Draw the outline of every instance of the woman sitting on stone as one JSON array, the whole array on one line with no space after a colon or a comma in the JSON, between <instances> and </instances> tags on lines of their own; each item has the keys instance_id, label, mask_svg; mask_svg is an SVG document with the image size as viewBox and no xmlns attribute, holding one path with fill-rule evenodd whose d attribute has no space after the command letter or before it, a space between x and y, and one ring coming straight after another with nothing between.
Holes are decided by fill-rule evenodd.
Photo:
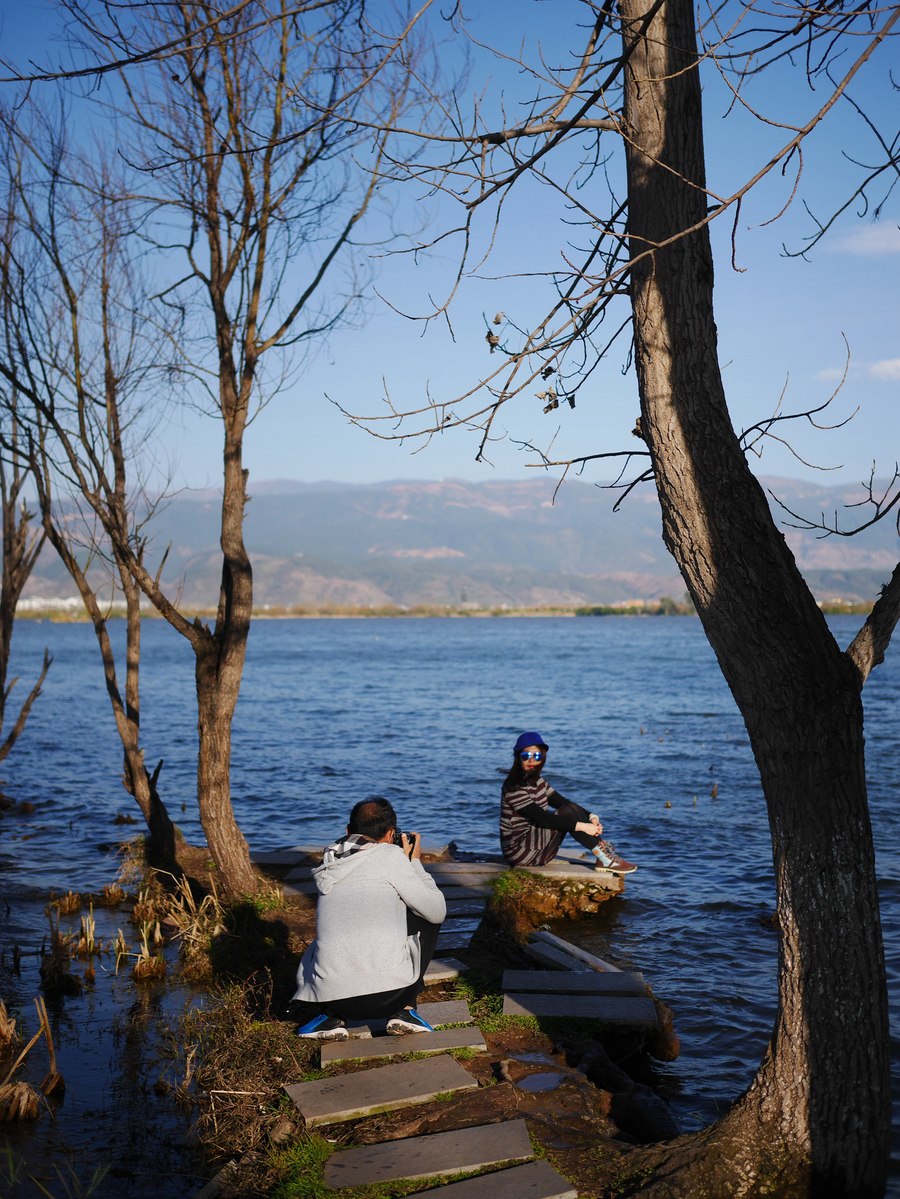
<instances>
[{"instance_id":1,"label":"woman sitting on stone","mask_svg":"<svg viewBox=\"0 0 900 1199\"><path fill-rule=\"evenodd\" d=\"M515 744L512 767L503 783L501 794L500 839L504 859L512 866L544 866L555 857L566 834L570 834L595 856L594 868L622 875L636 871L636 865L620 858L611 844L601 838L603 827L598 817L557 793L541 775L549 748L540 734L532 731L520 734Z\"/></svg>"}]
</instances>

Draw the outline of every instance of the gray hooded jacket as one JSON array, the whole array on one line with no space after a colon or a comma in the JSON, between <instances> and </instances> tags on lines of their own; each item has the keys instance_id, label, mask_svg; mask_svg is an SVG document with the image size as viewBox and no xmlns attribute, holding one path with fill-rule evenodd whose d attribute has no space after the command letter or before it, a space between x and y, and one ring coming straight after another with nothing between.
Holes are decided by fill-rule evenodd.
<instances>
[{"instance_id":1,"label":"gray hooded jacket","mask_svg":"<svg viewBox=\"0 0 900 1199\"><path fill-rule=\"evenodd\" d=\"M316 937L301 959L294 999L315 1003L383 992L408 986L416 980L420 971L419 937L407 934L407 907L430 923L439 924L445 919L446 905L442 893L418 860L409 860L399 846L349 837L325 850L322 864L312 872L319 892Z\"/></svg>"}]
</instances>

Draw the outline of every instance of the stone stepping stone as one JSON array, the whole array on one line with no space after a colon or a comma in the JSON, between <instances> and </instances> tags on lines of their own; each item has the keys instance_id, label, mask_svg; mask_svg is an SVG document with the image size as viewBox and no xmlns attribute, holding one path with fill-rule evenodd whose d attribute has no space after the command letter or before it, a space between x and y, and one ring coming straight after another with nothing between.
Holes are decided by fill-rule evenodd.
<instances>
[{"instance_id":1,"label":"stone stepping stone","mask_svg":"<svg viewBox=\"0 0 900 1199\"><path fill-rule=\"evenodd\" d=\"M468 971L468 966L451 957L446 957L441 959L433 958L424 977L425 986L441 982L450 981L459 977Z\"/></svg>"},{"instance_id":2,"label":"stone stepping stone","mask_svg":"<svg viewBox=\"0 0 900 1199\"><path fill-rule=\"evenodd\" d=\"M450 949L462 949L468 946L481 920L468 918L470 919L447 919L443 924L438 938L436 947L438 951L444 951Z\"/></svg>"},{"instance_id":3,"label":"stone stepping stone","mask_svg":"<svg viewBox=\"0 0 900 1199\"><path fill-rule=\"evenodd\" d=\"M534 1156L524 1120L518 1119L502 1123L425 1135L351 1149L333 1154L324 1165L324 1181L327 1187L341 1188L400 1179L414 1180L473 1171L502 1163L530 1160Z\"/></svg>"},{"instance_id":4,"label":"stone stepping stone","mask_svg":"<svg viewBox=\"0 0 900 1199\"><path fill-rule=\"evenodd\" d=\"M447 909L448 918L465 915L482 915L487 905L487 895L481 895L470 898L450 898L444 890Z\"/></svg>"},{"instance_id":5,"label":"stone stepping stone","mask_svg":"<svg viewBox=\"0 0 900 1199\"><path fill-rule=\"evenodd\" d=\"M642 996L646 995L646 989L642 974L628 972L566 971L507 969L503 973L502 989L507 992L524 992L590 994L628 994Z\"/></svg>"},{"instance_id":6,"label":"stone stepping stone","mask_svg":"<svg viewBox=\"0 0 900 1199\"><path fill-rule=\"evenodd\" d=\"M586 950L567 941L545 930L539 930L532 934L530 940L545 945L555 948L577 959L591 969L602 972L620 972L620 968L600 958Z\"/></svg>"},{"instance_id":7,"label":"stone stepping stone","mask_svg":"<svg viewBox=\"0 0 900 1199\"><path fill-rule=\"evenodd\" d=\"M632 996L527 994L519 992L504 995L503 1015L529 1015L539 1017L578 1018L595 1020L605 1024L645 1029L657 1029L658 1021L655 1006L649 998Z\"/></svg>"},{"instance_id":8,"label":"stone stepping stone","mask_svg":"<svg viewBox=\"0 0 900 1199\"><path fill-rule=\"evenodd\" d=\"M355 1060L367 1060L413 1053L436 1054L445 1053L452 1049L473 1049L484 1053L487 1048L479 1029L474 1027L437 1030L431 1033L412 1033L401 1037L387 1035L340 1042L322 1042L320 1056L322 1066L338 1061Z\"/></svg>"},{"instance_id":9,"label":"stone stepping stone","mask_svg":"<svg viewBox=\"0 0 900 1199\"><path fill-rule=\"evenodd\" d=\"M531 940L523 946L526 953L537 962L542 965L558 971L563 971L571 973L582 973L588 975L594 972L584 962L568 953L546 944Z\"/></svg>"},{"instance_id":10,"label":"stone stepping stone","mask_svg":"<svg viewBox=\"0 0 900 1199\"><path fill-rule=\"evenodd\" d=\"M473 877L479 882L483 882L506 872L508 868L503 862L479 861L464 862L460 861L442 861L438 862L423 863L426 871L434 877L446 878L449 883L464 878Z\"/></svg>"},{"instance_id":11,"label":"stone stepping stone","mask_svg":"<svg viewBox=\"0 0 900 1199\"><path fill-rule=\"evenodd\" d=\"M541 1160L512 1167L447 1185L436 1191L417 1192L406 1199L423 1199L427 1196L443 1199L579 1199L576 1189L546 1161Z\"/></svg>"},{"instance_id":12,"label":"stone stepping stone","mask_svg":"<svg viewBox=\"0 0 900 1199\"><path fill-rule=\"evenodd\" d=\"M304 881L296 882L291 882L284 880L281 885L282 892L286 896L299 896L301 895L314 896L318 894L318 890L314 882L311 878Z\"/></svg>"},{"instance_id":13,"label":"stone stepping stone","mask_svg":"<svg viewBox=\"0 0 900 1199\"><path fill-rule=\"evenodd\" d=\"M476 884L463 885L455 883L446 883L437 878L434 878L448 903L454 900L467 899L480 900L484 905L490 896L492 889L489 881Z\"/></svg>"},{"instance_id":14,"label":"stone stepping stone","mask_svg":"<svg viewBox=\"0 0 900 1199\"><path fill-rule=\"evenodd\" d=\"M436 867L426 867L427 871L445 894L447 894L447 889L453 887L464 887L472 889L480 889L482 893L489 894L491 890L491 884L496 875L471 872L465 873L446 873L442 871L438 871Z\"/></svg>"},{"instance_id":15,"label":"stone stepping stone","mask_svg":"<svg viewBox=\"0 0 900 1199\"><path fill-rule=\"evenodd\" d=\"M288 866L300 863L304 855L304 851L297 849L283 849L281 850L267 850L252 852L250 856L252 863L261 866Z\"/></svg>"},{"instance_id":16,"label":"stone stepping stone","mask_svg":"<svg viewBox=\"0 0 900 1199\"><path fill-rule=\"evenodd\" d=\"M424 1002L417 1005L417 1010L435 1029L448 1025L465 1025L473 1023L466 999ZM376 1027L378 1035L385 1035L385 1020L346 1022L351 1037L367 1038L372 1036L372 1025Z\"/></svg>"},{"instance_id":17,"label":"stone stepping stone","mask_svg":"<svg viewBox=\"0 0 900 1199\"><path fill-rule=\"evenodd\" d=\"M452 1024L468 1024L472 1022L472 1017L465 999L422 1002L416 1008L434 1028Z\"/></svg>"},{"instance_id":18,"label":"stone stepping stone","mask_svg":"<svg viewBox=\"0 0 900 1199\"><path fill-rule=\"evenodd\" d=\"M457 1061L445 1055L384 1066L337 1077L286 1085L285 1091L298 1108L308 1127L350 1120L380 1112L390 1111L433 1099L436 1095L477 1088L478 1083Z\"/></svg>"}]
</instances>

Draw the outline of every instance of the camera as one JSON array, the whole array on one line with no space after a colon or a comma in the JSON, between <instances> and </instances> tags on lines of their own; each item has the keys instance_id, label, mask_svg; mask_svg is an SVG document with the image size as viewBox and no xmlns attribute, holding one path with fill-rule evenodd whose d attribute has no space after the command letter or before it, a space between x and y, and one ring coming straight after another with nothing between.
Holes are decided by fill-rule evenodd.
<instances>
[{"instance_id":1,"label":"camera","mask_svg":"<svg viewBox=\"0 0 900 1199\"><path fill-rule=\"evenodd\" d=\"M394 836L394 844L402 848L403 847L402 836L406 836L411 845L415 843L415 834L410 832L401 832L400 830L396 830Z\"/></svg>"}]
</instances>

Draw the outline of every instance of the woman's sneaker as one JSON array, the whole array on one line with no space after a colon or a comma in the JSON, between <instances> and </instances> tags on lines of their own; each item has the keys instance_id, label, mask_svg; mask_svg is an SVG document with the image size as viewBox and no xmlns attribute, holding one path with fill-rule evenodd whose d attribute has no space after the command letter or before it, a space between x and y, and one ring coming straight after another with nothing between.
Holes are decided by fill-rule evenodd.
<instances>
[{"instance_id":1,"label":"woman's sneaker","mask_svg":"<svg viewBox=\"0 0 900 1199\"><path fill-rule=\"evenodd\" d=\"M297 1036L304 1038L317 1039L323 1041L344 1041L349 1039L349 1032L344 1021L337 1018L329 1018L324 1013L320 1013L304 1025L297 1029Z\"/></svg>"},{"instance_id":2,"label":"woman's sneaker","mask_svg":"<svg viewBox=\"0 0 900 1199\"><path fill-rule=\"evenodd\" d=\"M435 1031L431 1025L413 1009L406 1009L401 1012L389 1018L386 1025L386 1030L389 1035L400 1036L410 1033L431 1032Z\"/></svg>"},{"instance_id":3,"label":"woman's sneaker","mask_svg":"<svg viewBox=\"0 0 900 1199\"><path fill-rule=\"evenodd\" d=\"M597 868L604 869L617 874L630 874L637 870L637 865L626 861L620 858L615 858L606 866L601 866L599 862Z\"/></svg>"}]
</instances>

